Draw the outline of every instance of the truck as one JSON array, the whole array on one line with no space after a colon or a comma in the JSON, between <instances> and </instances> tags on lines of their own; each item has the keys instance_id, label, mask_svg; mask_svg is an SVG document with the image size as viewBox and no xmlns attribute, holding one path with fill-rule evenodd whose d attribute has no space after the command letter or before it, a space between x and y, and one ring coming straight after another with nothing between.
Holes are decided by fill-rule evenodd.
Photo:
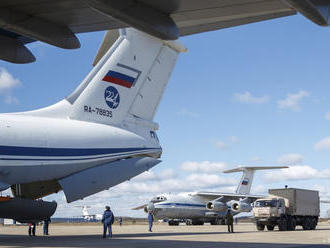
<instances>
[{"instance_id":1,"label":"truck","mask_svg":"<svg viewBox=\"0 0 330 248\"><path fill-rule=\"evenodd\" d=\"M262 231L267 227L267 230L273 231L276 225L280 231L294 231L299 224L305 230L314 230L317 226L320 210L320 205L319 192L312 190L293 188L283 188L281 189L269 189L269 197L258 199L254 202L253 209L253 213L256 223L257 230Z\"/></svg>"}]
</instances>

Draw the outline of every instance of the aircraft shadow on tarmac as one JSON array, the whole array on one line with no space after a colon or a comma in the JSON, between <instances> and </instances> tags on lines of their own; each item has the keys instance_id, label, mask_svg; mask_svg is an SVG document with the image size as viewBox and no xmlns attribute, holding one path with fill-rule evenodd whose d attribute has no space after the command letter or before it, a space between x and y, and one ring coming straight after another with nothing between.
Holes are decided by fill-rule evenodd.
<instances>
[{"instance_id":1,"label":"aircraft shadow on tarmac","mask_svg":"<svg viewBox=\"0 0 330 248\"><path fill-rule=\"evenodd\" d=\"M329 248L330 244L319 244L313 245L309 244L281 243L283 244L275 243L236 242L226 242L216 241L212 242L208 241L189 241L165 239L155 239L155 237L176 236L199 235L213 234L218 235L226 235L222 232L216 233L207 233L157 233L135 234L115 234L113 239L102 239L100 235L86 235L64 236L48 236L46 237L42 236L30 237L22 235L0 235L0 247L87 247L110 247L133 248L157 247L158 248L167 247L181 248L185 247L200 248L204 247L211 248L217 248L221 247L230 248L278 248ZM152 237L152 239L143 239L143 237ZM139 239L134 239L135 237Z\"/></svg>"}]
</instances>

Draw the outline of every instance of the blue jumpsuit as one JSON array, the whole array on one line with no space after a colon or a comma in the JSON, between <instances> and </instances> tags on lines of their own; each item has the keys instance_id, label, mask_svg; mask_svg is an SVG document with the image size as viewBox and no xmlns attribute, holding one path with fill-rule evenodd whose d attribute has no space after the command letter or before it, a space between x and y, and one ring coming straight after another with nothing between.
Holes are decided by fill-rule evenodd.
<instances>
[{"instance_id":1,"label":"blue jumpsuit","mask_svg":"<svg viewBox=\"0 0 330 248\"><path fill-rule=\"evenodd\" d=\"M102 218L102 222L104 225L103 239L104 237L105 239L107 230L108 229L110 239L112 236L112 225L114 221L114 216L111 210L105 210Z\"/></svg>"},{"instance_id":2,"label":"blue jumpsuit","mask_svg":"<svg viewBox=\"0 0 330 248\"><path fill-rule=\"evenodd\" d=\"M45 235L49 235L48 230L49 224L51 221L51 219L49 218L45 220L44 219L43 228L43 234Z\"/></svg>"},{"instance_id":3,"label":"blue jumpsuit","mask_svg":"<svg viewBox=\"0 0 330 248\"><path fill-rule=\"evenodd\" d=\"M150 213L148 213L148 217L149 227L149 232L152 232L152 228L154 219L152 214Z\"/></svg>"}]
</instances>

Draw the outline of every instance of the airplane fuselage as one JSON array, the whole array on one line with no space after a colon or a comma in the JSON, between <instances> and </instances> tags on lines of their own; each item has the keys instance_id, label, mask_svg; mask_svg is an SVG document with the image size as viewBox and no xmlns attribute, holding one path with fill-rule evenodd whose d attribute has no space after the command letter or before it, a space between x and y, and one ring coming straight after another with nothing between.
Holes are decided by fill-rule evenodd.
<instances>
[{"instance_id":1,"label":"airplane fuselage","mask_svg":"<svg viewBox=\"0 0 330 248\"><path fill-rule=\"evenodd\" d=\"M135 133L117 127L89 122L66 119L60 119L14 114L2 114L0 117L0 130L0 182L9 184L26 183L37 181L44 181L62 178L85 169L93 167L120 159L141 156L159 157L161 153L161 148L157 140L153 137L145 138Z\"/></svg>"},{"instance_id":2,"label":"airplane fuselage","mask_svg":"<svg viewBox=\"0 0 330 248\"><path fill-rule=\"evenodd\" d=\"M228 211L212 211L207 209L206 206L207 200L193 193L181 193L177 195L173 195L169 194L164 196L165 200L160 202L153 203L154 208L153 212L154 216L158 219L198 219L206 221L217 218L223 218Z\"/></svg>"}]
</instances>

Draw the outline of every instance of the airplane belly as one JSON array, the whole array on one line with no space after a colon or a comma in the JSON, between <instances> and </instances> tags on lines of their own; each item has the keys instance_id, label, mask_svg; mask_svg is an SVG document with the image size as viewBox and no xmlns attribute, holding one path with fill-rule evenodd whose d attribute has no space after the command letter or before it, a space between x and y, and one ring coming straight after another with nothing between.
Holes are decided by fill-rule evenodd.
<instances>
[{"instance_id":1,"label":"airplane belly","mask_svg":"<svg viewBox=\"0 0 330 248\"><path fill-rule=\"evenodd\" d=\"M201 204L197 204L175 203L164 203L157 206L156 207L156 217L160 219L168 218L171 219L186 219L201 218L205 217L205 211L206 213L205 205Z\"/></svg>"}]
</instances>

